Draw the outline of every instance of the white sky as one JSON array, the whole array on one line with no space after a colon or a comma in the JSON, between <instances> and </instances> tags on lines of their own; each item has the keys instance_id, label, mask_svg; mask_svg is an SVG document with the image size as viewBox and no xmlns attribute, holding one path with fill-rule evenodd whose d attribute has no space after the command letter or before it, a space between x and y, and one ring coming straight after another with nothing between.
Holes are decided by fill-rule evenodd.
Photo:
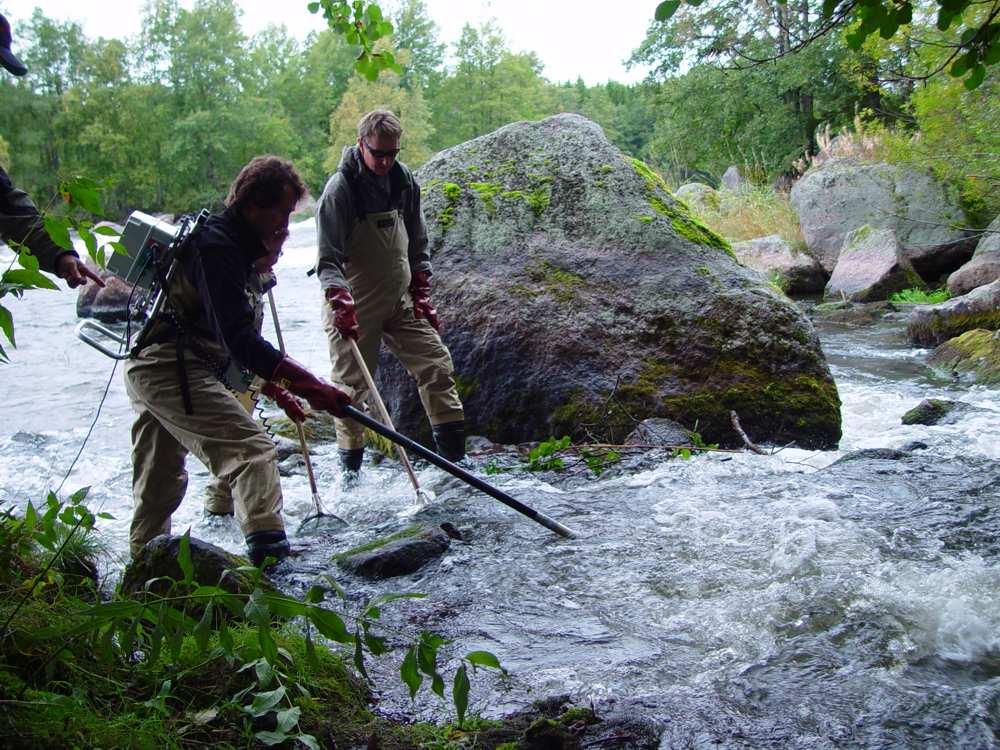
<instances>
[{"instance_id":1,"label":"white sky","mask_svg":"<svg viewBox=\"0 0 1000 750\"><path fill-rule=\"evenodd\" d=\"M509 47L514 52L534 51L545 65L543 75L554 82L575 81L579 75L589 85L614 81L629 83L641 80L645 71L634 68L629 72L622 63L642 41L658 0L617 0L612 4L572 0L424 0L429 14L438 27L439 40L449 46L458 39L464 23L475 25L495 17L504 33ZM36 5L49 17L80 22L89 37L119 37L135 35L139 30L142 2L117 0L0 0L0 9L13 25L13 51L18 52L18 22L28 19ZM297 38L324 27L321 16L308 13L306 0L284 0L280 2L265 0L237 0L243 11L243 29L252 34L271 24L284 24ZM191 7L191 0L181 0L181 6Z\"/></svg>"}]
</instances>

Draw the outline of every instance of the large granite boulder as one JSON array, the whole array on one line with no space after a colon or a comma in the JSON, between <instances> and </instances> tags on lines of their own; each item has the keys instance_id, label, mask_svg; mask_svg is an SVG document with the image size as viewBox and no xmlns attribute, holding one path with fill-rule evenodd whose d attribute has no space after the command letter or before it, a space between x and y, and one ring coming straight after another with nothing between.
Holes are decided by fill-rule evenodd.
<instances>
[{"instance_id":1,"label":"large granite boulder","mask_svg":"<svg viewBox=\"0 0 1000 750\"><path fill-rule=\"evenodd\" d=\"M936 266L935 255L946 254L965 241L965 231L955 228L966 224L963 212L944 186L927 173L881 163L871 163L848 157L835 157L808 171L792 188L791 201L798 214L807 245L823 266L832 273L848 233L865 225L892 228L911 261L921 258L915 267L921 272L921 265ZM927 270L929 279L939 275L944 269Z\"/></svg>"},{"instance_id":2,"label":"large granite boulder","mask_svg":"<svg viewBox=\"0 0 1000 750\"><path fill-rule=\"evenodd\" d=\"M708 212L718 211L721 204L719 193L713 188L702 183L695 182L682 185L674 193L675 197L682 201L697 214Z\"/></svg>"},{"instance_id":3,"label":"large granite boulder","mask_svg":"<svg viewBox=\"0 0 1000 750\"><path fill-rule=\"evenodd\" d=\"M888 299L891 294L910 288L924 288L924 282L914 270L899 244L893 229L884 227L877 229L865 225L848 234L836 265L824 292L825 299L847 299L854 302L874 302Z\"/></svg>"},{"instance_id":4,"label":"large granite boulder","mask_svg":"<svg viewBox=\"0 0 1000 750\"><path fill-rule=\"evenodd\" d=\"M907 328L907 336L913 344L923 347L935 347L968 331L979 329L994 331L1000 328L1000 279L990 284L979 287L966 294L935 305L921 306L914 308L909 317Z\"/></svg>"},{"instance_id":5,"label":"large granite boulder","mask_svg":"<svg viewBox=\"0 0 1000 750\"><path fill-rule=\"evenodd\" d=\"M539 122L519 122L437 154L419 170L435 274L433 293L456 368L470 431L504 443L519 443L567 434L583 440L587 434L620 443L642 418L661 416L698 430L709 442L735 442L728 411L735 409L754 438L821 448L836 445L841 434L839 397L813 327L798 308L734 258L729 245L698 222L643 162L625 157L591 120L565 113ZM413 381L386 352L379 370L382 392L399 430L427 439L426 421Z\"/></svg>"},{"instance_id":6,"label":"large granite boulder","mask_svg":"<svg viewBox=\"0 0 1000 750\"><path fill-rule=\"evenodd\" d=\"M951 339L935 349L928 360L930 366L947 371L958 376L969 375L976 383L994 385L1000 383L1000 331L975 329Z\"/></svg>"},{"instance_id":7,"label":"large granite boulder","mask_svg":"<svg viewBox=\"0 0 1000 750\"><path fill-rule=\"evenodd\" d=\"M738 192L747 189L750 183L740 169L734 165L730 165L726 170L720 180L722 188L726 190Z\"/></svg>"},{"instance_id":8,"label":"large granite boulder","mask_svg":"<svg viewBox=\"0 0 1000 750\"><path fill-rule=\"evenodd\" d=\"M788 295L822 293L827 280L827 275L820 264L803 248L797 248L776 234L770 236L733 243L732 247L735 254L741 263L761 273L771 282L776 284Z\"/></svg>"},{"instance_id":9,"label":"large granite boulder","mask_svg":"<svg viewBox=\"0 0 1000 750\"><path fill-rule=\"evenodd\" d=\"M1000 217L997 217L989 226L977 245L971 260L950 275L947 280L947 287L952 296L963 295L976 288L1000 279Z\"/></svg>"}]
</instances>

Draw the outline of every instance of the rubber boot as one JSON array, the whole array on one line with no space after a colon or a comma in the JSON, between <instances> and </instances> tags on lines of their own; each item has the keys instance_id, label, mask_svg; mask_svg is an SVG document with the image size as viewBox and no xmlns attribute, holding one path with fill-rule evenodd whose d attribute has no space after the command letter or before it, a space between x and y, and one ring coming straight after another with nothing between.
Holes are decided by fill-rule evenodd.
<instances>
[{"instance_id":1,"label":"rubber boot","mask_svg":"<svg viewBox=\"0 0 1000 750\"><path fill-rule=\"evenodd\" d=\"M460 420L432 427L432 432L438 455L452 462L457 462L465 457L465 438L464 421Z\"/></svg>"},{"instance_id":2,"label":"rubber boot","mask_svg":"<svg viewBox=\"0 0 1000 750\"><path fill-rule=\"evenodd\" d=\"M360 471L364 455L364 448L350 449L339 448L339 453L343 471L341 481L341 489L350 489L356 486L360 480Z\"/></svg>"},{"instance_id":3,"label":"rubber boot","mask_svg":"<svg viewBox=\"0 0 1000 750\"><path fill-rule=\"evenodd\" d=\"M246 541L249 559L253 565L260 566L267 557L272 557L278 561L287 557L291 552L284 530L270 530L268 531L255 532L246 536Z\"/></svg>"}]
</instances>

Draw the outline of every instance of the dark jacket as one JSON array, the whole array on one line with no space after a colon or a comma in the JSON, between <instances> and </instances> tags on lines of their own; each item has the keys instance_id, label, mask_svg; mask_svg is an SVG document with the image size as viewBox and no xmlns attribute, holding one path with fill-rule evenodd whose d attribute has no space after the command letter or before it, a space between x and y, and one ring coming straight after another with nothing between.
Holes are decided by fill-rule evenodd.
<instances>
[{"instance_id":1,"label":"dark jacket","mask_svg":"<svg viewBox=\"0 0 1000 750\"><path fill-rule=\"evenodd\" d=\"M147 340L151 343L175 339L180 329L194 339L192 348L196 354L208 354L220 367L230 357L241 367L266 379L270 378L282 357L281 353L258 333L253 309L248 298L248 287L258 279L253 262L267 253L258 236L237 211L228 209L211 217L193 234L183 251L182 270L171 287L163 320L152 329Z\"/></svg>"},{"instance_id":2,"label":"dark jacket","mask_svg":"<svg viewBox=\"0 0 1000 750\"><path fill-rule=\"evenodd\" d=\"M323 289L334 287L350 288L344 276L347 242L360 217L372 213L400 210L408 236L408 256L411 272L422 271L431 274L431 266L426 228L422 211L420 187L407 167L397 160L387 178L380 179L365 167L357 145L344 149L340 167L330 178L317 205L318 260L316 270Z\"/></svg>"},{"instance_id":3,"label":"dark jacket","mask_svg":"<svg viewBox=\"0 0 1000 750\"><path fill-rule=\"evenodd\" d=\"M46 231L41 217L35 205L25 192L15 187L7 173L0 167L0 235L6 242L16 242L27 246L38 260L42 271L55 273L57 259L68 252L76 257L77 253L61 248L53 242Z\"/></svg>"}]
</instances>

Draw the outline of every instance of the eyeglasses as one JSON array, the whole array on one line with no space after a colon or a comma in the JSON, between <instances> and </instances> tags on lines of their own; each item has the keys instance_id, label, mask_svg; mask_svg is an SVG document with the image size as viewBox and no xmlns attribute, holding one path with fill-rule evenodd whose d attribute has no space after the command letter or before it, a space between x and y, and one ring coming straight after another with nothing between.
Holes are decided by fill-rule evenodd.
<instances>
[{"instance_id":1,"label":"eyeglasses","mask_svg":"<svg viewBox=\"0 0 1000 750\"><path fill-rule=\"evenodd\" d=\"M385 158L394 159L397 157L400 152L400 148L384 150L372 148L367 142L361 140L367 150L374 158L381 159Z\"/></svg>"}]
</instances>

